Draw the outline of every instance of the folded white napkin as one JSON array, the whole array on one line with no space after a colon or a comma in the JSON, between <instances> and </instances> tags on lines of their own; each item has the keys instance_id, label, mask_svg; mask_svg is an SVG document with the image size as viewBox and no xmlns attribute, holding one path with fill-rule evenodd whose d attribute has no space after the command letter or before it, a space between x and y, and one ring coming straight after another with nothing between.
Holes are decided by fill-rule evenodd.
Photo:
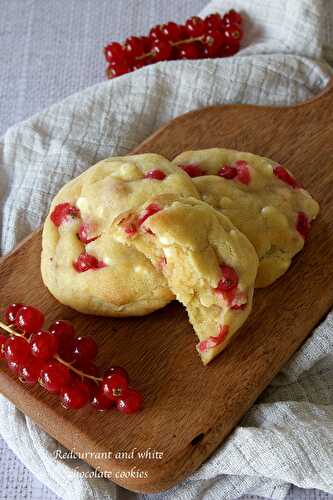
<instances>
[{"instance_id":1,"label":"folded white napkin","mask_svg":"<svg viewBox=\"0 0 333 500\"><path fill-rule=\"evenodd\" d=\"M0 192L2 211L1 250L6 253L24 236L42 223L52 198L63 184L103 157L125 154L169 119L194 108L215 104L242 102L257 104L286 105L304 100L324 88L333 74L329 62L333 63L333 5L331 0L230 0L213 0L202 14L234 7L246 14L246 36L243 49L238 55L229 59L167 62L148 67L109 82L102 83L73 96L9 130L0 143ZM276 499L284 497L291 483L306 488L317 488L333 494L333 317L332 313L322 323L264 393L223 445L198 471L182 484L154 498L173 499L192 499L196 498L229 499L249 492ZM11 448L35 475L61 497L68 499L119 499L119 488L106 479L79 477L78 471L91 471L81 460L62 460L55 457L55 450L63 448L2 397L0 403L0 432Z\"/></svg>"}]
</instances>

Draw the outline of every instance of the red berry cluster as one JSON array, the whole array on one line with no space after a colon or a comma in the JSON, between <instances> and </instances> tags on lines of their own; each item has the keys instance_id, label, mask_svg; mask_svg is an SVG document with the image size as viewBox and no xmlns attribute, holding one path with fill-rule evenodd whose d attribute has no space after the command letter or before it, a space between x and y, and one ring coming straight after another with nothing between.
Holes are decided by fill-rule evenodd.
<instances>
[{"instance_id":1,"label":"red berry cluster","mask_svg":"<svg viewBox=\"0 0 333 500\"><path fill-rule=\"evenodd\" d=\"M9 367L19 378L22 383L33 385L37 382L49 392L57 394L63 407L67 409L79 409L89 403L97 410L106 410L115 406L122 413L133 413L141 409L143 401L141 394L129 386L129 378L125 368L113 366L106 370L102 379L99 375L99 369L93 362L98 350L95 340L89 336L82 336L76 337L73 325L65 320L57 320L46 330L42 330L44 322L44 316L42 312L34 307L21 304L10 304L4 312L5 323L0 322L0 327L11 335L0 334L0 358L5 359Z\"/></svg>"},{"instance_id":2,"label":"red berry cluster","mask_svg":"<svg viewBox=\"0 0 333 500\"><path fill-rule=\"evenodd\" d=\"M242 16L233 9L222 16L218 13L212 14L203 19L197 16L190 17L183 26L173 22L153 27L150 31L148 36L137 37L133 36L126 39L123 45L117 42L110 43L104 49L104 54L108 64L107 75L110 79L127 73L148 65L161 61L183 59L195 59L225 57L231 56L238 52L240 47L240 42L243 36L242 23Z\"/></svg>"}]
</instances>

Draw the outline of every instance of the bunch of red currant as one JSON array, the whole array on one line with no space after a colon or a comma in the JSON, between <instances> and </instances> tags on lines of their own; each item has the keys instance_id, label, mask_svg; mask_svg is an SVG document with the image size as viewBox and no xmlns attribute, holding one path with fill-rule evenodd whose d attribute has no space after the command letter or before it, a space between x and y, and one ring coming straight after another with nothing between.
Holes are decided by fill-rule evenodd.
<instances>
[{"instance_id":1,"label":"bunch of red currant","mask_svg":"<svg viewBox=\"0 0 333 500\"><path fill-rule=\"evenodd\" d=\"M108 78L113 78L125 74L141 67L161 61L181 59L194 59L224 57L232 56L239 51L241 40L243 36L241 15L233 9L222 16L218 13L212 14L203 19L197 16L192 17L186 21L184 25L179 25L174 22L156 26L151 29L148 36L137 37L133 36L126 39L123 45L117 42L110 43L104 49L105 58L108 63L107 74Z\"/></svg>"},{"instance_id":2,"label":"bunch of red currant","mask_svg":"<svg viewBox=\"0 0 333 500\"><path fill-rule=\"evenodd\" d=\"M48 391L59 395L62 406L67 409L79 409L89 403L97 410L105 410L115 407L122 413L133 413L141 409L143 401L141 394L129 386L129 378L125 369L114 365L105 371L103 378L99 376L99 370L93 361L97 354L98 347L94 339L89 336L76 337L73 325L65 320L56 320L47 331L42 329L44 322L44 316L42 312L34 307L21 304L10 304L4 312L5 323L0 322L0 327L11 335L0 334L0 358L6 359L9 369L16 374L22 383L33 385L38 382Z\"/></svg>"}]
</instances>

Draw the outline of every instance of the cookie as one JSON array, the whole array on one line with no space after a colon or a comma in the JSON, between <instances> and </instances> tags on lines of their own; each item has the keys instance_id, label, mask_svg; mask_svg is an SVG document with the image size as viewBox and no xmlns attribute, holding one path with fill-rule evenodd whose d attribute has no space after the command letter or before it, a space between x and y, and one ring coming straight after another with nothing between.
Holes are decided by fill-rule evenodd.
<instances>
[{"instance_id":1,"label":"cookie","mask_svg":"<svg viewBox=\"0 0 333 500\"><path fill-rule=\"evenodd\" d=\"M247 153L224 149L216 148L198 151L186 151L172 161L191 176L203 200L227 216L236 227L247 236L256 249L259 259L259 267L255 287L265 287L271 284L287 271L294 255L302 249L309 232L311 222L319 213L319 205L284 167L269 159Z\"/></svg>"},{"instance_id":2,"label":"cookie","mask_svg":"<svg viewBox=\"0 0 333 500\"><path fill-rule=\"evenodd\" d=\"M208 363L226 347L236 332L246 320L251 310L254 285L258 264L258 258L253 246L245 236L223 215L204 202L191 198L181 198L171 195L162 195L151 200L142 206L126 212L115 219L111 230L118 241L141 252L150 259L155 268L163 273L172 291L180 302L186 307L190 321L199 339L197 349L204 364Z\"/></svg>"},{"instance_id":3,"label":"cookie","mask_svg":"<svg viewBox=\"0 0 333 500\"><path fill-rule=\"evenodd\" d=\"M112 239L109 228L114 218L124 211L143 203L152 196L169 192L176 193L180 196L190 196L199 197L197 191L189 177L163 157L155 154L145 154L132 156L111 158L100 162L63 187L53 201L43 229L41 267L43 281L54 297L62 303L84 313L108 316L144 315L164 306L174 298L165 278L143 254Z\"/></svg>"}]
</instances>

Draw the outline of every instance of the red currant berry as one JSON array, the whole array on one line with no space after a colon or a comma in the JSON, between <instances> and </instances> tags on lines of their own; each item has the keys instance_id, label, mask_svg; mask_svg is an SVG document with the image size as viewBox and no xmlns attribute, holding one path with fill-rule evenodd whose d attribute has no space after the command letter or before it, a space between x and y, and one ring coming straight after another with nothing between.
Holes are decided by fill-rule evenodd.
<instances>
[{"instance_id":1,"label":"red currant berry","mask_svg":"<svg viewBox=\"0 0 333 500\"><path fill-rule=\"evenodd\" d=\"M58 320L53 323L50 326L48 330L50 333L57 337L60 344L63 342L69 341L70 339L73 340L75 336L75 331L74 327L69 321L65 320Z\"/></svg>"},{"instance_id":2,"label":"red currant berry","mask_svg":"<svg viewBox=\"0 0 333 500\"><path fill-rule=\"evenodd\" d=\"M4 315L4 319L5 323L9 324L14 324L18 310L22 307L23 307L23 304L17 303L18 304L15 303L11 304L6 308Z\"/></svg>"},{"instance_id":3,"label":"red currant berry","mask_svg":"<svg viewBox=\"0 0 333 500\"><path fill-rule=\"evenodd\" d=\"M249 184L251 180L251 176L249 168L249 166L246 161L242 160L238 160L234 163L237 169L237 177L236 177L238 181L245 185Z\"/></svg>"},{"instance_id":4,"label":"red currant berry","mask_svg":"<svg viewBox=\"0 0 333 500\"><path fill-rule=\"evenodd\" d=\"M223 21L221 16L219 13L215 13L206 17L204 21L205 23L206 30L207 32L212 31L216 31L214 30L221 31L223 28Z\"/></svg>"},{"instance_id":5,"label":"red currant berry","mask_svg":"<svg viewBox=\"0 0 333 500\"><path fill-rule=\"evenodd\" d=\"M64 360L71 363L74 359L73 352L73 347L75 335L75 331L73 325L69 321L63 320L58 320L49 327L49 332L53 335L58 339L58 353L60 357Z\"/></svg>"},{"instance_id":6,"label":"red currant berry","mask_svg":"<svg viewBox=\"0 0 333 500\"><path fill-rule=\"evenodd\" d=\"M224 38L227 44L228 43L240 42L243 36L243 32L241 28L237 25L232 24L227 26L226 26L223 31Z\"/></svg>"},{"instance_id":7,"label":"red currant berry","mask_svg":"<svg viewBox=\"0 0 333 500\"><path fill-rule=\"evenodd\" d=\"M125 224L124 229L125 233L130 237L134 236L137 232L137 228L135 224L131 223L130 223L126 225Z\"/></svg>"},{"instance_id":8,"label":"red currant berry","mask_svg":"<svg viewBox=\"0 0 333 500\"><path fill-rule=\"evenodd\" d=\"M29 334L34 333L38 331L42 328L44 321L44 316L42 312L38 309L31 306L23 306L18 310L15 321L15 325L17 329L25 333L25 334Z\"/></svg>"},{"instance_id":9,"label":"red currant berry","mask_svg":"<svg viewBox=\"0 0 333 500\"><path fill-rule=\"evenodd\" d=\"M31 351L34 357L44 361L48 361L57 353L58 345L58 338L54 335L49 332L45 331L39 331L41 332L34 333L30 339Z\"/></svg>"},{"instance_id":10,"label":"red currant berry","mask_svg":"<svg viewBox=\"0 0 333 500\"><path fill-rule=\"evenodd\" d=\"M144 223L146 219L160 211L161 209L158 204L153 203L151 204L149 204L144 211L138 218L138 226L140 226Z\"/></svg>"},{"instance_id":11,"label":"red currant berry","mask_svg":"<svg viewBox=\"0 0 333 500\"><path fill-rule=\"evenodd\" d=\"M187 165L180 165L180 169L181 168L192 178L201 176L205 175L205 171L198 166L198 165L193 164L189 164Z\"/></svg>"},{"instance_id":12,"label":"red currant berry","mask_svg":"<svg viewBox=\"0 0 333 500\"><path fill-rule=\"evenodd\" d=\"M154 42L157 40L161 40L165 39L165 36L162 30L162 26L161 25L157 25L151 29L149 33L149 37L152 42Z\"/></svg>"},{"instance_id":13,"label":"red currant berry","mask_svg":"<svg viewBox=\"0 0 333 500\"><path fill-rule=\"evenodd\" d=\"M225 290L217 288L215 291L222 294L223 298L227 303L230 308L233 305L236 298L236 296L237 288L233 288L230 290Z\"/></svg>"},{"instance_id":14,"label":"red currant berry","mask_svg":"<svg viewBox=\"0 0 333 500\"><path fill-rule=\"evenodd\" d=\"M7 363L8 368L9 368L12 373L18 376L19 372L20 366L18 363L11 361Z\"/></svg>"},{"instance_id":15,"label":"red currant berry","mask_svg":"<svg viewBox=\"0 0 333 500\"><path fill-rule=\"evenodd\" d=\"M180 52L179 47L175 45L176 46L172 46L172 50L171 55L169 59L170 60L178 60L180 57Z\"/></svg>"},{"instance_id":16,"label":"red currant berry","mask_svg":"<svg viewBox=\"0 0 333 500\"><path fill-rule=\"evenodd\" d=\"M62 388L70 382L70 373L67 367L60 363L56 361L51 361L42 368L39 381L42 386L49 392L59 393Z\"/></svg>"},{"instance_id":17,"label":"red currant berry","mask_svg":"<svg viewBox=\"0 0 333 500\"><path fill-rule=\"evenodd\" d=\"M123 47L120 43L117 42L113 42L105 47L104 50L104 54L107 62L112 63L122 63L125 59L125 51Z\"/></svg>"},{"instance_id":18,"label":"red currant berry","mask_svg":"<svg viewBox=\"0 0 333 500\"><path fill-rule=\"evenodd\" d=\"M130 65L125 61L122 61L124 62L109 65L107 69L107 75L109 79L111 79L128 73L132 71L132 69Z\"/></svg>"},{"instance_id":19,"label":"red currant berry","mask_svg":"<svg viewBox=\"0 0 333 500\"><path fill-rule=\"evenodd\" d=\"M1 334L0 335L0 359L6 358L5 357L5 353L4 348L7 338L5 335Z\"/></svg>"},{"instance_id":20,"label":"red currant berry","mask_svg":"<svg viewBox=\"0 0 333 500\"><path fill-rule=\"evenodd\" d=\"M101 383L101 390L103 391L104 395L113 400L118 398L128 389L128 384L127 380L124 376L119 373L115 373L103 378L103 380Z\"/></svg>"},{"instance_id":21,"label":"red currant berry","mask_svg":"<svg viewBox=\"0 0 333 500\"><path fill-rule=\"evenodd\" d=\"M199 37L205 34L206 29L205 22L201 18L197 16L192 17L186 21L185 25L187 32L187 34L191 37Z\"/></svg>"},{"instance_id":22,"label":"red currant berry","mask_svg":"<svg viewBox=\"0 0 333 500\"><path fill-rule=\"evenodd\" d=\"M179 25L179 26L181 33L181 40L184 40L188 38L187 27L184 25Z\"/></svg>"},{"instance_id":23,"label":"red currant berry","mask_svg":"<svg viewBox=\"0 0 333 500\"><path fill-rule=\"evenodd\" d=\"M174 22L169 22L166 24L162 25L161 30L162 32L165 36L168 41L173 42L177 42L181 40L182 38L182 30L181 26L180 26Z\"/></svg>"},{"instance_id":24,"label":"red currant berry","mask_svg":"<svg viewBox=\"0 0 333 500\"><path fill-rule=\"evenodd\" d=\"M74 361L74 347L75 339L69 339L66 341L62 341L59 343L58 352L60 358L69 363L75 362Z\"/></svg>"},{"instance_id":25,"label":"red currant berry","mask_svg":"<svg viewBox=\"0 0 333 500\"><path fill-rule=\"evenodd\" d=\"M88 336L84 336L74 339L74 348L73 352L75 360L81 362L81 363L93 360L96 357L98 349L97 345L95 341L92 337Z\"/></svg>"},{"instance_id":26,"label":"red currant berry","mask_svg":"<svg viewBox=\"0 0 333 500\"><path fill-rule=\"evenodd\" d=\"M240 46L239 42L232 42L234 43L223 44L220 50L220 56L223 57L228 57L232 56L238 52L240 48Z\"/></svg>"},{"instance_id":27,"label":"red currant berry","mask_svg":"<svg viewBox=\"0 0 333 500\"><path fill-rule=\"evenodd\" d=\"M307 238L310 230L310 224L307 215L303 212L299 212L297 216L296 228L300 235L305 239Z\"/></svg>"},{"instance_id":28,"label":"red currant berry","mask_svg":"<svg viewBox=\"0 0 333 500\"><path fill-rule=\"evenodd\" d=\"M97 393L98 391L98 385L93 380L84 378L83 383L87 388L89 396L89 397L88 401L91 402Z\"/></svg>"},{"instance_id":29,"label":"red currant berry","mask_svg":"<svg viewBox=\"0 0 333 500\"><path fill-rule=\"evenodd\" d=\"M150 52L151 48L151 39L147 36L142 36L141 39L144 49L145 54L146 53Z\"/></svg>"},{"instance_id":30,"label":"red currant berry","mask_svg":"<svg viewBox=\"0 0 333 500\"><path fill-rule=\"evenodd\" d=\"M300 188L301 187L299 183L297 181L285 168L280 165L277 165L273 167L273 171L274 175L282 181L289 185L294 189Z\"/></svg>"},{"instance_id":31,"label":"red currant berry","mask_svg":"<svg viewBox=\"0 0 333 500\"><path fill-rule=\"evenodd\" d=\"M169 42L170 41L164 40L155 40L152 47L152 51L154 60L156 62L164 61L170 59L172 51L172 47Z\"/></svg>"},{"instance_id":32,"label":"red currant berry","mask_svg":"<svg viewBox=\"0 0 333 500\"><path fill-rule=\"evenodd\" d=\"M154 169L156 170L152 170L146 173L145 172L144 178L148 179L163 180L166 176L166 174L162 171L158 169Z\"/></svg>"},{"instance_id":33,"label":"red currant berry","mask_svg":"<svg viewBox=\"0 0 333 500\"><path fill-rule=\"evenodd\" d=\"M106 370L104 374L104 378L105 378L111 375L116 374L121 375L128 383L129 381L129 376L127 372L123 367L117 366L112 366Z\"/></svg>"},{"instance_id":34,"label":"red currant berry","mask_svg":"<svg viewBox=\"0 0 333 500\"><path fill-rule=\"evenodd\" d=\"M129 414L135 413L141 409L143 404L143 398L141 394L137 391L129 387L125 392L116 402L117 410L122 413Z\"/></svg>"},{"instance_id":35,"label":"red currant berry","mask_svg":"<svg viewBox=\"0 0 333 500\"><path fill-rule=\"evenodd\" d=\"M242 23L242 16L237 12L233 9L230 10L230 11L226 13L223 17L223 22L226 26L235 24L237 25L241 25Z\"/></svg>"},{"instance_id":36,"label":"red currant berry","mask_svg":"<svg viewBox=\"0 0 333 500\"><path fill-rule=\"evenodd\" d=\"M223 277L222 278L219 282L217 288L215 289L217 292L230 291L238 287L238 276L234 269L232 267L225 265L221 265L220 268Z\"/></svg>"},{"instance_id":37,"label":"red currant berry","mask_svg":"<svg viewBox=\"0 0 333 500\"><path fill-rule=\"evenodd\" d=\"M106 266L103 262L98 260L97 258L92 255L86 253L82 253L73 264L74 269L78 272L85 272L89 270L95 270Z\"/></svg>"},{"instance_id":38,"label":"red currant berry","mask_svg":"<svg viewBox=\"0 0 333 500\"><path fill-rule=\"evenodd\" d=\"M231 310L244 310L246 308L247 304L248 303L243 303L241 304L235 304L229 308L233 309Z\"/></svg>"},{"instance_id":39,"label":"red currant berry","mask_svg":"<svg viewBox=\"0 0 333 500\"><path fill-rule=\"evenodd\" d=\"M210 58L218 57L220 52L221 47L223 43L223 36L221 32L214 30L216 31L212 31L205 35L203 41L205 45L205 53L206 57L212 57Z\"/></svg>"},{"instance_id":40,"label":"red currant berry","mask_svg":"<svg viewBox=\"0 0 333 500\"><path fill-rule=\"evenodd\" d=\"M18 372L19 380L23 383L33 385L37 383L40 377L41 371L43 367L43 361L37 359L31 356L26 359L27 360L20 365Z\"/></svg>"},{"instance_id":41,"label":"red currant berry","mask_svg":"<svg viewBox=\"0 0 333 500\"><path fill-rule=\"evenodd\" d=\"M232 166L226 165L225 165L219 170L217 175L222 177L226 179L232 179L236 177L238 173L237 168Z\"/></svg>"},{"instance_id":42,"label":"red currant berry","mask_svg":"<svg viewBox=\"0 0 333 500\"><path fill-rule=\"evenodd\" d=\"M66 409L72 409L76 410L81 408L85 406L89 401L90 393L88 388L86 384L80 381L76 381L70 384L63 386L60 392L60 399L62 406Z\"/></svg>"},{"instance_id":43,"label":"red currant berry","mask_svg":"<svg viewBox=\"0 0 333 500\"><path fill-rule=\"evenodd\" d=\"M109 409L114 405L114 401L107 397L107 395L106 397L102 391L98 391L94 396L91 402L91 405L98 411L105 411Z\"/></svg>"},{"instance_id":44,"label":"red currant berry","mask_svg":"<svg viewBox=\"0 0 333 500\"><path fill-rule=\"evenodd\" d=\"M15 336L10 336L6 341L4 347L4 351L5 357L8 362L14 362L18 364L22 363L29 357L30 353L30 345L28 341L21 337Z\"/></svg>"},{"instance_id":45,"label":"red currant berry","mask_svg":"<svg viewBox=\"0 0 333 500\"><path fill-rule=\"evenodd\" d=\"M84 223L80 225L78 233L78 237L84 244L88 244L93 241L97 239L99 236L92 236L92 235L96 228L94 224Z\"/></svg>"},{"instance_id":46,"label":"red currant berry","mask_svg":"<svg viewBox=\"0 0 333 500\"><path fill-rule=\"evenodd\" d=\"M135 60L137 57L141 57L144 53L144 45L142 39L138 37L134 36L131 37L126 39L124 46L127 55L131 61Z\"/></svg>"},{"instance_id":47,"label":"red currant berry","mask_svg":"<svg viewBox=\"0 0 333 500\"><path fill-rule=\"evenodd\" d=\"M6 358L5 357L5 349L4 351L5 344L7 340L7 337L5 335L1 334L0 335L0 359Z\"/></svg>"},{"instance_id":48,"label":"red currant berry","mask_svg":"<svg viewBox=\"0 0 333 500\"><path fill-rule=\"evenodd\" d=\"M145 59L140 59L142 60L136 60L132 67L133 71L136 70L140 69L146 65L146 63Z\"/></svg>"},{"instance_id":49,"label":"red currant berry","mask_svg":"<svg viewBox=\"0 0 333 500\"><path fill-rule=\"evenodd\" d=\"M201 47L195 42L191 42L193 43L188 43L184 44L179 47L179 58L182 59L197 59L201 57L202 56Z\"/></svg>"},{"instance_id":50,"label":"red currant berry","mask_svg":"<svg viewBox=\"0 0 333 500\"><path fill-rule=\"evenodd\" d=\"M69 203L61 203L63 204L58 204L53 210L50 216L51 220L54 224L57 228L58 227L63 223L72 218L76 218L80 217L80 213L79 209L78 209Z\"/></svg>"}]
</instances>

